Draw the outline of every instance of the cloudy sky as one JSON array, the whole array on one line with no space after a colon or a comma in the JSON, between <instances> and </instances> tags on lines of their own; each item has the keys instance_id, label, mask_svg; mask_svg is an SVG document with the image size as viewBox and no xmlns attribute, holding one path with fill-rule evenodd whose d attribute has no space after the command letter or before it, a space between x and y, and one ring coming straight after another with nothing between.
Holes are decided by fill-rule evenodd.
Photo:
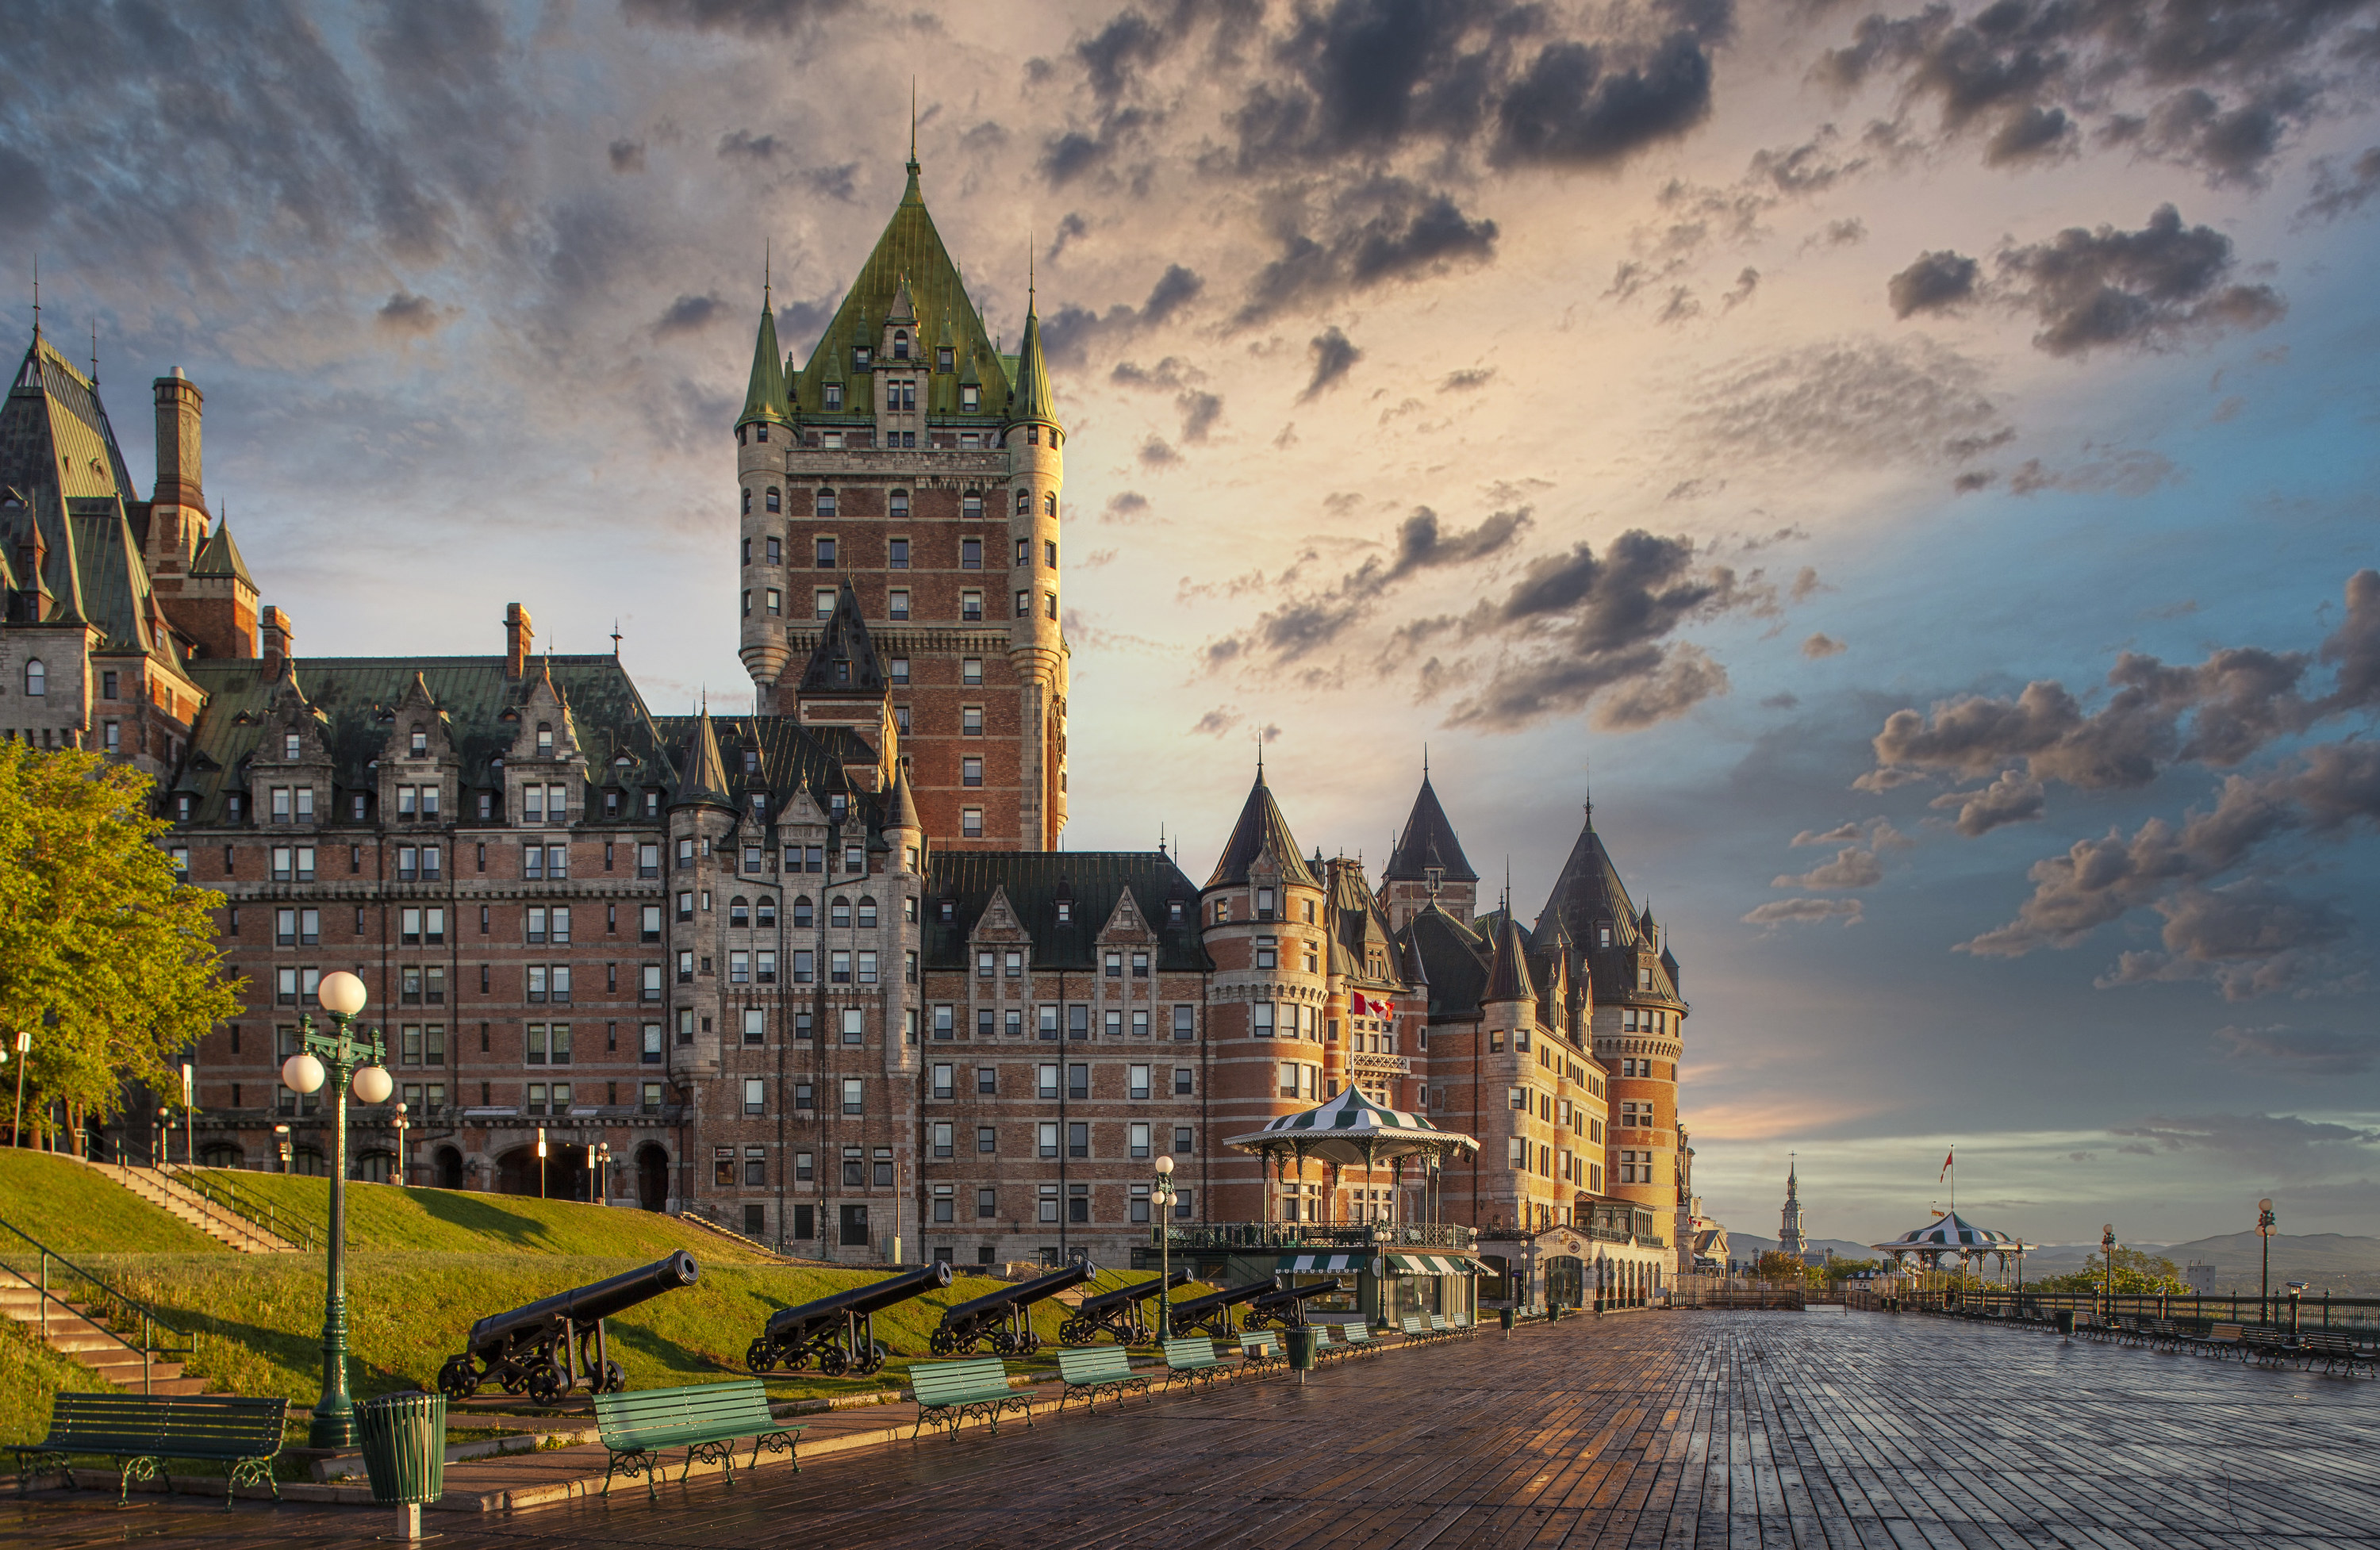
<instances>
[{"instance_id":1,"label":"cloudy sky","mask_svg":"<svg viewBox=\"0 0 2380 1550\"><path fill-rule=\"evenodd\" d=\"M861 0L440 0L345 7L12 1L0 34L0 240L21 330L36 257L52 333L98 336L102 382L136 468L148 466L147 380L179 364L208 392L207 490L308 654L494 650L505 601L523 600L557 649L601 650L613 624L656 710L749 693L735 656L732 424L771 248L780 331L803 354L900 194L913 77L928 199L992 327L1015 341L1033 254L1069 442L1075 847L1149 846L1162 826L1202 876L1249 779L1256 740L1302 842L1379 859L1411 797L1424 750L1475 863L1535 912L1594 792L1598 828L1671 932L1691 1000L1688 1111L1710 1208L1772 1235L1787 1154L1797 1150L1815 1234L1864 1239L1922 1222L1955 1143L1963 1210L2035 1240L2176 1241L2244 1227L2269 1191L2289 1230L2380 1233L2380 1025L2375 1025L2380 567L2380 0L1303 0L886 7Z\"/></svg>"}]
</instances>

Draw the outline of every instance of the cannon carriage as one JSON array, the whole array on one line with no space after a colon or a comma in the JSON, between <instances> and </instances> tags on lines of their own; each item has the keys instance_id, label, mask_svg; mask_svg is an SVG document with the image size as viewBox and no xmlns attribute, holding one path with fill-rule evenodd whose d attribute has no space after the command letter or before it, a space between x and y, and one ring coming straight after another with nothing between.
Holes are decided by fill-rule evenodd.
<instances>
[{"instance_id":1,"label":"cannon carriage","mask_svg":"<svg viewBox=\"0 0 2380 1550\"><path fill-rule=\"evenodd\" d=\"M1243 1318L1244 1327L1253 1330L1270 1327L1288 1328L1305 1325L1305 1302L1318 1297L1344 1293L1352 1290L1346 1282L1333 1278L1305 1285L1283 1287L1258 1297L1251 1303Z\"/></svg>"},{"instance_id":2,"label":"cannon carriage","mask_svg":"<svg viewBox=\"0 0 2380 1550\"><path fill-rule=\"evenodd\" d=\"M1171 1305L1170 1323L1163 1335L1168 1338L1179 1338L1201 1332L1220 1339L1232 1335L1232 1308L1278 1292L1280 1286L1278 1275L1233 1288L1221 1290Z\"/></svg>"},{"instance_id":3,"label":"cannon carriage","mask_svg":"<svg viewBox=\"0 0 2380 1550\"><path fill-rule=\"evenodd\" d=\"M1098 1269L1087 1258L1028 1282L1012 1285L949 1309L929 1340L932 1355L948 1358L972 1352L978 1345L988 1343L995 1353L1004 1357L1026 1356L1039 1348L1039 1338L1031 1325L1027 1310L1034 1304L1096 1276Z\"/></svg>"},{"instance_id":4,"label":"cannon carriage","mask_svg":"<svg viewBox=\"0 0 2380 1550\"><path fill-rule=\"evenodd\" d=\"M683 1250L651 1265L478 1320L470 1328L464 1351L447 1359L438 1375L438 1387L452 1402L468 1399L483 1385L493 1383L509 1394L526 1393L540 1402L551 1402L582 1384L594 1393L618 1392L626 1387L623 1368L609 1357L606 1319L665 1292L696 1283L699 1273L696 1261Z\"/></svg>"},{"instance_id":5,"label":"cannon carriage","mask_svg":"<svg viewBox=\"0 0 2380 1550\"><path fill-rule=\"evenodd\" d=\"M754 1374L766 1374L781 1366L798 1372L814 1361L823 1376L870 1375L881 1368L889 1352L872 1335L872 1314L920 1295L949 1287L953 1278L950 1265L940 1262L877 1282L774 1313L769 1319L762 1334L747 1347L747 1365Z\"/></svg>"},{"instance_id":6,"label":"cannon carriage","mask_svg":"<svg viewBox=\"0 0 2380 1550\"><path fill-rule=\"evenodd\" d=\"M1175 1270L1161 1280L1158 1278L1084 1298L1060 1326L1060 1343L1070 1346L1087 1345L1104 1332L1119 1345L1130 1346L1152 1343L1152 1321L1145 1315L1141 1303L1152 1297L1160 1297L1192 1279L1188 1270Z\"/></svg>"}]
</instances>

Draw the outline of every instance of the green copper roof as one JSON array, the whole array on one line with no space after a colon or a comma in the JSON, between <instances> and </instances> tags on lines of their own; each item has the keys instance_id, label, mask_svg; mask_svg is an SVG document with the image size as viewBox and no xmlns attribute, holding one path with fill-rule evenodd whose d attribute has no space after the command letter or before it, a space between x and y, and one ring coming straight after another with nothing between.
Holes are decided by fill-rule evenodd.
<instances>
[{"instance_id":1,"label":"green copper roof","mask_svg":"<svg viewBox=\"0 0 2380 1550\"><path fill-rule=\"evenodd\" d=\"M984 413L1003 414L1008 410L1011 379L924 203L916 163L911 163L904 197L808 359L787 385L795 411L820 412L823 407L823 384L844 380L851 347L879 348L878 334L905 282L911 312L917 319L947 318L962 381L971 367L983 385Z\"/></svg>"},{"instance_id":2,"label":"green copper roof","mask_svg":"<svg viewBox=\"0 0 2380 1550\"><path fill-rule=\"evenodd\" d=\"M232 539L226 522L220 522L195 558L189 574L194 577L231 576L254 589L254 584L237 547Z\"/></svg>"},{"instance_id":3,"label":"green copper roof","mask_svg":"<svg viewBox=\"0 0 2380 1550\"><path fill-rule=\"evenodd\" d=\"M745 407L737 423L741 425L759 420L785 421L789 417L787 395L772 309L764 300Z\"/></svg>"},{"instance_id":4,"label":"green copper roof","mask_svg":"<svg viewBox=\"0 0 2380 1550\"><path fill-rule=\"evenodd\" d=\"M1029 309L1024 337L1017 357L1016 388L1010 410L1012 421L1036 420L1057 424L1037 315Z\"/></svg>"}]
</instances>

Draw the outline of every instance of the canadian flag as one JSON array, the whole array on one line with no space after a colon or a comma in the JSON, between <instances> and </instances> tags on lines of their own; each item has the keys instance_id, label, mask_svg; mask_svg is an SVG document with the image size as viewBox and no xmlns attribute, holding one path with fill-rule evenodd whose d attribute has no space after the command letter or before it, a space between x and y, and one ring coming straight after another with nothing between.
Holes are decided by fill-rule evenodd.
<instances>
[{"instance_id":1,"label":"canadian flag","mask_svg":"<svg viewBox=\"0 0 2380 1550\"><path fill-rule=\"evenodd\" d=\"M1394 1006L1391 1001L1351 992L1351 1012L1355 1015L1364 1015L1390 1018L1394 1016Z\"/></svg>"}]
</instances>

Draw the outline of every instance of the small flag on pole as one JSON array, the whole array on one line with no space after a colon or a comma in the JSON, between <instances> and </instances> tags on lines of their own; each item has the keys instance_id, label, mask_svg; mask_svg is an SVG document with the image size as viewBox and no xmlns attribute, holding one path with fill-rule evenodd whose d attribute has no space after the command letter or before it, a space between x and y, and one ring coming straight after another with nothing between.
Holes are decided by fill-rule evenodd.
<instances>
[{"instance_id":1,"label":"small flag on pole","mask_svg":"<svg viewBox=\"0 0 2380 1550\"><path fill-rule=\"evenodd\" d=\"M1946 1178L1953 1164L1955 1148L1946 1155L1946 1158L1941 1172L1937 1177L1937 1182Z\"/></svg>"}]
</instances>

